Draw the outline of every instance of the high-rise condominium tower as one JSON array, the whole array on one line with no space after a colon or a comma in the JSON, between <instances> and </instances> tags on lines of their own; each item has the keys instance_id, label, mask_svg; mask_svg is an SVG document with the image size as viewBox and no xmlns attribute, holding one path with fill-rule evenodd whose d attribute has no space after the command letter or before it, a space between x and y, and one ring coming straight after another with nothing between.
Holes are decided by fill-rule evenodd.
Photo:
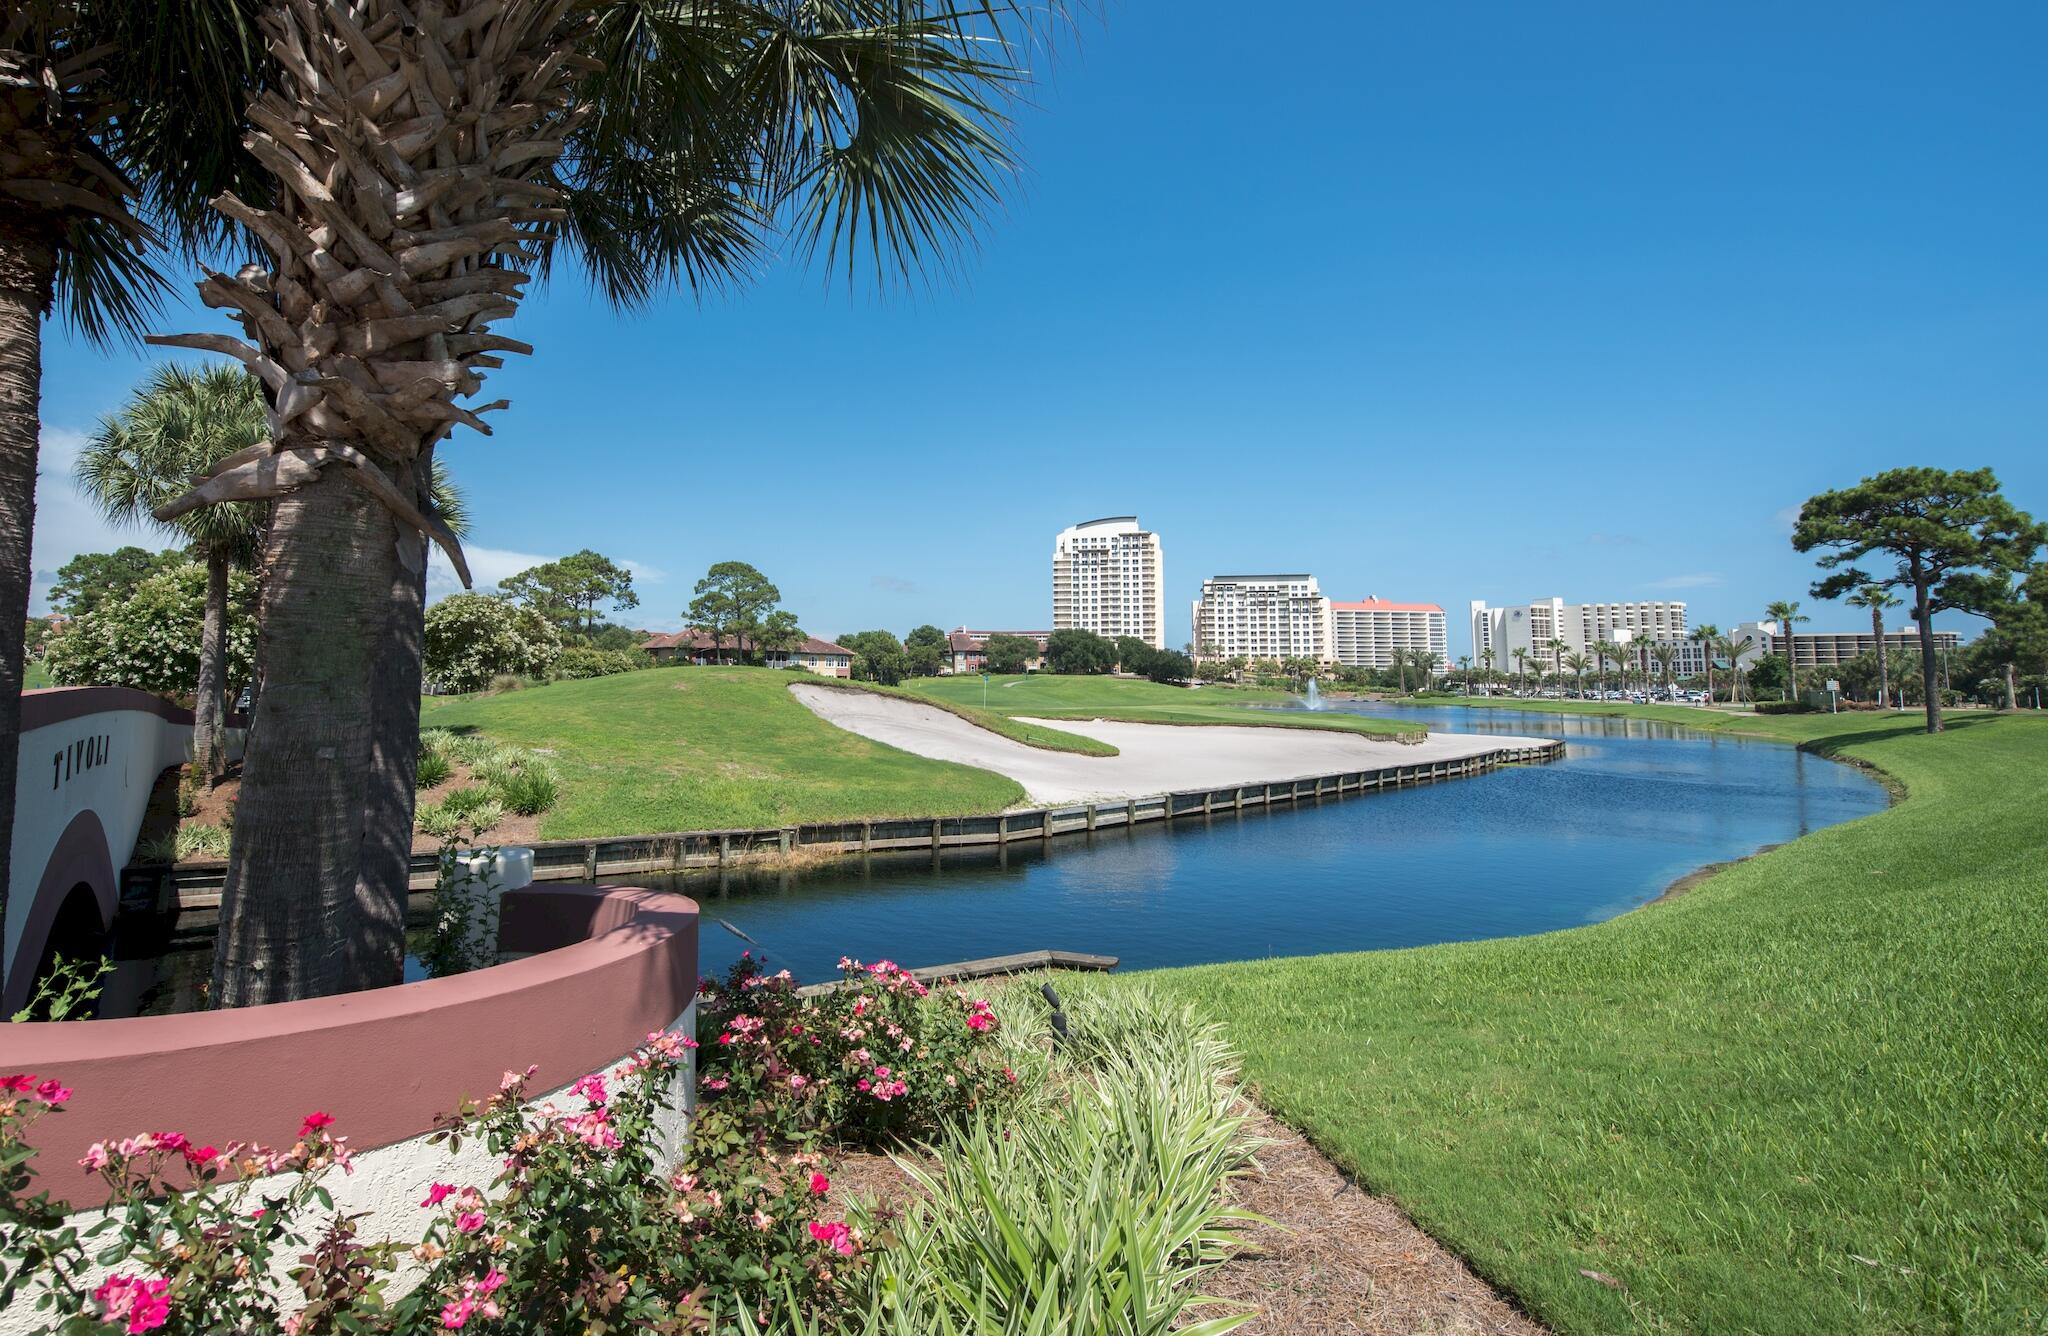
<instances>
[{"instance_id":1,"label":"high-rise condominium tower","mask_svg":"<svg viewBox=\"0 0 2048 1336\"><path fill-rule=\"evenodd\" d=\"M1085 629L1110 638L1133 635L1157 649L1165 650L1163 559L1159 534L1141 529L1135 516L1099 518L1061 530L1056 539L1053 561L1053 630Z\"/></svg>"}]
</instances>

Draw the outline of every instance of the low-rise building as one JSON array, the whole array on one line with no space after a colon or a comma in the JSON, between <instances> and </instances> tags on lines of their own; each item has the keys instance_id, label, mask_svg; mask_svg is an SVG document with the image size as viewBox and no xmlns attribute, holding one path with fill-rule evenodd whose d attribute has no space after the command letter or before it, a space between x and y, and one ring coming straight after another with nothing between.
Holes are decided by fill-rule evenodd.
<instances>
[{"instance_id":1,"label":"low-rise building","mask_svg":"<svg viewBox=\"0 0 2048 1336\"><path fill-rule=\"evenodd\" d=\"M986 647L989 639L997 635L1016 637L1030 641L1035 647L1026 664L1026 672L1036 672L1042 670L1050 632L1042 630L1005 631L997 630L973 630L963 626L949 633L947 654L941 666L942 675L978 673L985 671L987 660Z\"/></svg>"},{"instance_id":2,"label":"low-rise building","mask_svg":"<svg viewBox=\"0 0 2048 1336\"><path fill-rule=\"evenodd\" d=\"M1876 651L1877 639L1871 631L1820 633L1798 630L1793 638L1794 665L1798 668L1834 666ZM1887 654L1917 656L1920 652L1920 639L1917 626L1887 631L1883 637ZM1757 624L1763 643L1762 653L1783 654L1783 641L1775 622ZM1938 652L1958 649L1962 638L1955 632L1935 631L1932 639Z\"/></svg>"},{"instance_id":3,"label":"low-rise building","mask_svg":"<svg viewBox=\"0 0 2048 1336\"><path fill-rule=\"evenodd\" d=\"M709 633L692 627L679 632L654 634L639 647L658 663L686 663L701 666L720 664L739 664L747 661L736 642L715 640ZM813 637L807 637L793 648L759 651L759 658L769 668L800 668L820 675L844 678L851 678L853 652L840 645Z\"/></svg>"}]
</instances>

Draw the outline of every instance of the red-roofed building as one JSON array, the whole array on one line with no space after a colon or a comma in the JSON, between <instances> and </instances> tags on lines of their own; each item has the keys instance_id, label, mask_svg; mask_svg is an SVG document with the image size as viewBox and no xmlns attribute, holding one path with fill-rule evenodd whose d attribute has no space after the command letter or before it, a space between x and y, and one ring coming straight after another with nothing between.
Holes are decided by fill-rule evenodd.
<instances>
[{"instance_id":1,"label":"red-roofed building","mask_svg":"<svg viewBox=\"0 0 2048 1336\"><path fill-rule=\"evenodd\" d=\"M744 661L736 644L730 641L720 644L707 633L693 627L680 632L652 634L640 647L659 663L687 663L701 666L715 664L737 664ZM847 678L851 677L852 651L834 643L810 636L794 648L765 651L761 656L765 666L772 668L801 668L820 675Z\"/></svg>"},{"instance_id":2,"label":"red-roofed building","mask_svg":"<svg viewBox=\"0 0 2048 1336\"><path fill-rule=\"evenodd\" d=\"M1037 647L1027 663L1026 671L1035 672L1042 669L1050 632L1041 630L1006 631L976 630L961 627L948 634L948 653L942 664L942 675L980 673L987 667L986 644L991 637L999 635L1012 636L1031 641Z\"/></svg>"}]
</instances>

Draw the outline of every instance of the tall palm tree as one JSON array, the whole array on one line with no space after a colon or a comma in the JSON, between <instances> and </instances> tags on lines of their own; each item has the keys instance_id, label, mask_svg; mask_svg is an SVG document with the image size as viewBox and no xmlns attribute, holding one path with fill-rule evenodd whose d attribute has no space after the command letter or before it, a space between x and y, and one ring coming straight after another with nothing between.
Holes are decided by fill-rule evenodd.
<instances>
[{"instance_id":1,"label":"tall palm tree","mask_svg":"<svg viewBox=\"0 0 2048 1336\"><path fill-rule=\"evenodd\" d=\"M1564 670L1563 665L1563 655L1569 647L1562 638L1554 637L1547 642L1546 647L1551 652L1553 663L1553 670L1558 680L1560 693L1562 688Z\"/></svg>"},{"instance_id":2,"label":"tall palm tree","mask_svg":"<svg viewBox=\"0 0 2048 1336\"><path fill-rule=\"evenodd\" d=\"M1467 655L1460 655L1457 661L1461 680L1466 695L1470 695L1472 657Z\"/></svg>"},{"instance_id":3,"label":"tall palm tree","mask_svg":"<svg viewBox=\"0 0 2048 1336\"><path fill-rule=\"evenodd\" d=\"M1482 684L1490 691L1494 666L1494 652L1490 647L1479 652L1482 666Z\"/></svg>"},{"instance_id":4,"label":"tall palm tree","mask_svg":"<svg viewBox=\"0 0 2048 1336\"><path fill-rule=\"evenodd\" d=\"M911 280L971 237L1015 166L1004 99L1030 77L1020 61L1042 7L919 0L730 0L697 6L642 0L349 0L316 5L257 0L274 80L249 106L249 149L273 177L275 208L224 193L214 205L260 240L269 265L206 278L201 297L238 320L242 337L185 334L160 341L235 355L267 386L270 445L229 463L168 511L231 500L272 499L259 649L264 677L223 896L214 996L225 1006L312 996L398 981L412 809L426 540L440 543L467 578L459 543L423 504L428 465L443 438L505 404L464 405L506 354L532 349L489 328L516 312L525 285L569 248L612 303L632 306L674 285L713 286L745 276L784 238L830 265Z\"/></svg>"},{"instance_id":5,"label":"tall palm tree","mask_svg":"<svg viewBox=\"0 0 2048 1336\"><path fill-rule=\"evenodd\" d=\"M1890 697L1884 615L1887 610L1901 606L1901 600L1879 585L1866 585L1846 596L1845 601L1851 605L1868 609L1871 615L1880 682L1879 703L1883 708L1890 708Z\"/></svg>"},{"instance_id":6,"label":"tall palm tree","mask_svg":"<svg viewBox=\"0 0 2048 1336\"><path fill-rule=\"evenodd\" d=\"M245 25L246 0L15 0L0 15L0 916L4 916L18 760L19 709L39 445L42 324L54 311L94 343L137 335L167 284L150 259L152 246L198 247L221 235L204 201L223 186L259 179L239 143L244 99L262 50Z\"/></svg>"},{"instance_id":7,"label":"tall palm tree","mask_svg":"<svg viewBox=\"0 0 2048 1336\"><path fill-rule=\"evenodd\" d=\"M1578 695L1583 699L1584 693L1584 682L1586 670L1592 665L1592 660L1582 653L1575 653L1567 657L1566 664L1576 675Z\"/></svg>"},{"instance_id":8,"label":"tall palm tree","mask_svg":"<svg viewBox=\"0 0 2048 1336\"><path fill-rule=\"evenodd\" d=\"M1518 693L1526 693L1526 674L1527 664L1530 656L1527 650L1522 648L1516 648L1511 655L1517 666L1518 680L1517 689Z\"/></svg>"},{"instance_id":9,"label":"tall palm tree","mask_svg":"<svg viewBox=\"0 0 2048 1336\"><path fill-rule=\"evenodd\" d=\"M1433 651L1423 650L1414 650L1409 652L1409 661L1418 671L1418 691L1430 690L1432 677L1442 662L1441 657Z\"/></svg>"},{"instance_id":10,"label":"tall palm tree","mask_svg":"<svg viewBox=\"0 0 2048 1336\"><path fill-rule=\"evenodd\" d=\"M117 522L140 520L189 489L191 477L209 472L222 460L265 440L264 402L257 382L239 367L217 364L195 368L160 365L117 413L104 419L79 458L79 478L86 492ZM207 591L195 697L194 768L212 784L225 766L222 733L226 702L225 664L230 568L249 566L256 553L267 508L256 502L203 508L185 515L176 526L207 569Z\"/></svg>"},{"instance_id":11,"label":"tall palm tree","mask_svg":"<svg viewBox=\"0 0 2048 1336\"><path fill-rule=\"evenodd\" d=\"M1389 666L1397 672L1400 690L1405 694L1407 690L1407 670L1409 663L1409 654L1404 648L1394 648L1389 655Z\"/></svg>"},{"instance_id":12,"label":"tall palm tree","mask_svg":"<svg viewBox=\"0 0 2048 1336\"><path fill-rule=\"evenodd\" d=\"M1765 610L1766 618L1779 623L1786 661L1787 701L1797 699L1796 658L1795 654L1796 642L1795 623L1809 622L1810 618L1799 614L1799 602L1781 600L1770 603Z\"/></svg>"},{"instance_id":13,"label":"tall palm tree","mask_svg":"<svg viewBox=\"0 0 2048 1336\"><path fill-rule=\"evenodd\" d=\"M1708 623L1695 626L1690 637L1701 644L1707 680L1707 704L1711 706L1715 701L1713 678L1713 666L1717 643L1721 638L1721 632L1717 625Z\"/></svg>"}]
</instances>

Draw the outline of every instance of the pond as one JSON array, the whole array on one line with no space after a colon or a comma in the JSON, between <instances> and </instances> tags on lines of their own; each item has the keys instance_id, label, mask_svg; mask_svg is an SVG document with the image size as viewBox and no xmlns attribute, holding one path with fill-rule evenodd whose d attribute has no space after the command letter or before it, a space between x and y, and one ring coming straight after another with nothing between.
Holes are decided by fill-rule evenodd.
<instances>
[{"instance_id":1,"label":"pond","mask_svg":"<svg viewBox=\"0 0 2048 1336\"><path fill-rule=\"evenodd\" d=\"M750 948L807 981L832 977L841 953L918 967L1044 948L1118 955L1125 969L1416 945L1540 932L1600 921L1649 901L1686 873L1884 808L1888 792L1863 772L1780 745L1635 720L1496 709L1411 709L1339 702L1324 708L1395 715L1442 731L1564 738L1565 759L1394 791L1065 838L1052 844L835 860L809 869L684 875L664 882L698 899L704 911L702 961L708 973Z\"/></svg>"}]
</instances>

